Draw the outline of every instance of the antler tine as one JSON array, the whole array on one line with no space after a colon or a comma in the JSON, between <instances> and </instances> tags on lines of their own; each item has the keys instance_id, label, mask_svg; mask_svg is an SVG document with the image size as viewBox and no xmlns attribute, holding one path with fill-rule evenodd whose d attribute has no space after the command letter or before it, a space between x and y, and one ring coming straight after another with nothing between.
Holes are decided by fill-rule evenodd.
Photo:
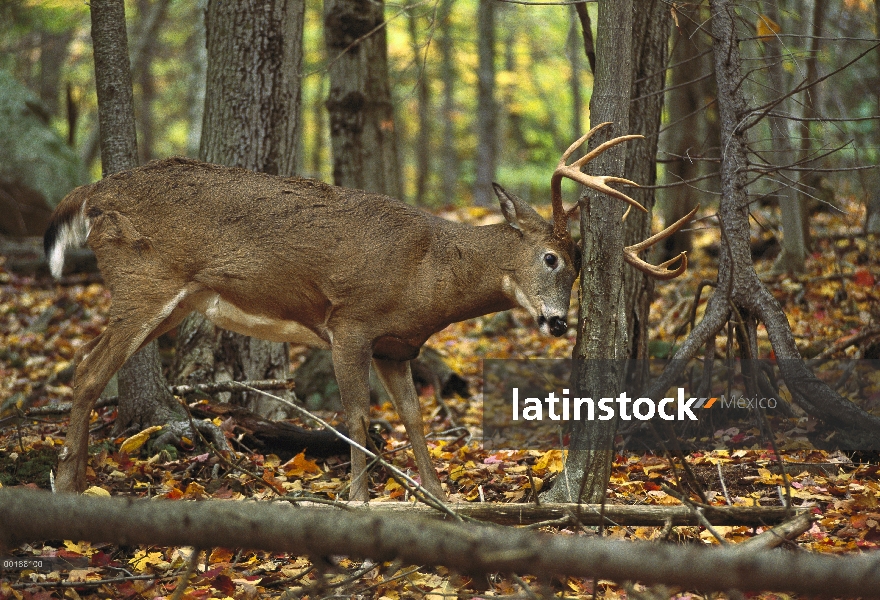
<instances>
[{"instance_id":1,"label":"antler tine","mask_svg":"<svg viewBox=\"0 0 880 600\"><path fill-rule=\"evenodd\" d=\"M646 212L645 208L636 201L625 194L608 186L607 183L618 183L638 187L636 183L623 178L607 176L592 176L581 172L580 168L585 164L610 148L616 145L629 140L644 137L639 135L631 135L621 136L605 142L587 154L570 165L566 164L572 153L598 131L612 123L606 122L597 125L571 145L563 154L551 178L551 196L554 224L554 232L557 237L563 237L567 231L567 223L568 217L577 205L568 211L564 209L562 202L561 185L562 178L566 177L597 191L623 201Z\"/></svg>"},{"instance_id":2,"label":"antler tine","mask_svg":"<svg viewBox=\"0 0 880 600\"><path fill-rule=\"evenodd\" d=\"M604 193L610 196L623 201L644 212L648 210L638 202L625 194L607 185L609 183L619 183L636 187L641 187L636 183L624 178L609 176L594 176L581 172L578 167L568 166L557 170L561 177L564 176L597 191Z\"/></svg>"},{"instance_id":3,"label":"antler tine","mask_svg":"<svg viewBox=\"0 0 880 600\"><path fill-rule=\"evenodd\" d=\"M655 278L662 280L668 280L677 277L686 271L688 263L686 251L677 256L658 265L653 265L639 258L637 254L675 233L691 220L700 207L697 206L685 216L656 234L636 244L624 248L624 259L635 268ZM670 270L666 268L680 259L681 263L676 269Z\"/></svg>"},{"instance_id":4,"label":"antler tine","mask_svg":"<svg viewBox=\"0 0 880 600\"><path fill-rule=\"evenodd\" d=\"M598 131L606 126L611 124L611 122L605 122L597 125L591 129L577 140L571 144L568 148L562 155L558 164L558 167L566 166L566 162L573 152L585 142L589 139Z\"/></svg>"},{"instance_id":5,"label":"antler tine","mask_svg":"<svg viewBox=\"0 0 880 600\"><path fill-rule=\"evenodd\" d=\"M569 166L578 168L591 161L610 148L617 145L633 139L644 139L644 135L634 134L629 134L631 135L620 136L607 141L603 143L584 156L580 158Z\"/></svg>"}]
</instances>

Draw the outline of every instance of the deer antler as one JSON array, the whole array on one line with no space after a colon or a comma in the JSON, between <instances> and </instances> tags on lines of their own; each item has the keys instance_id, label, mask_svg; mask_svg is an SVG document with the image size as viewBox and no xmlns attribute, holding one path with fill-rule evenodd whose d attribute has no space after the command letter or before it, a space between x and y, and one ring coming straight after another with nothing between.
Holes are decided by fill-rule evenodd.
<instances>
[{"instance_id":1,"label":"deer antler","mask_svg":"<svg viewBox=\"0 0 880 600\"><path fill-rule=\"evenodd\" d=\"M551 178L551 195L554 223L554 235L563 240L568 234L567 224L569 215L578 208L578 203L566 212L562 203L561 180L565 177L582 184L590 188L626 202L632 207L648 212L642 205L625 194L608 186L607 183L620 183L639 188L638 184L624 178L609 176L594 176L581 172L581 167L612 147L629 140L643 138L641 135L627 135L614 138L603 143L570 165L565 164L574 151L589 139L600 129L611 123L605 122L594 127L586 134L572 144L563 154ZM672 279L682 274L687 268L687 253L683 252L677 256L658 265L653 265L639 258L637 254L680 230L697 213L698 206L688 214L660 232L637 244L624 248L624 260L635 268L655 278L663 280ZM682 263L676 268L671 270L666 268L680 259ZM623 218L629 214L629 207Z\"/></svg>"},{"instance_id":2,"label":"deer antler","mask_svg":"<svg viewBox=\"0 0 880 600\"><path fill-rule=\"evenodd\" d=\"M677 277L686 271L688 263L687 252L683 251L677 256L658 265L653 265L639 258L637 254L673 234L690 221L699 209L699 205L685 216L656 234L636 244L624 248L624 260L637 269L657 279L664 280L669 280ZM673 271L666 268L680 259L682 263Z\"/></svg>"},{"instance_id":3,"label":"deer antler","mask_svg":"<svg viewBox=\"0 0 880 600\"><path fill-rule=\"evenodd\" d=\"M623 193L608 186L607 183L620 183L637 187L637 183L623 178L608 176L594 176L581 172L581 167L614 146L632 139L644 138L640 135L629 135L617 137L605 142L570 165L565 163L574 151L593 136L597 131L612 123L606 122L596 126L569 147L563 154L551 178L551 195L554 223L554 234L558 237L564 237L567 233L567 222L569 214L576 209L578 205L567 211L562 207L561 180L565 177L582 184L590 188L626 202L643 211L647 211L638 202Z\"/></svg>"}]
</instances>

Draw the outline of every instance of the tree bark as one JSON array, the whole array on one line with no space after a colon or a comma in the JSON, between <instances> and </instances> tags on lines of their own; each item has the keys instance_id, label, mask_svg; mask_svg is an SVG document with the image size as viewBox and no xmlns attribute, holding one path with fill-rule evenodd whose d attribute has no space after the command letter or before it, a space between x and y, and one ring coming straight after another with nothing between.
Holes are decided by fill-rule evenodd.
<instances>
[{"instance_id":1,"label":"tree bark","mask_svg":"<svg viewBox=\"0 0 880 600\"><path fill-rule=\"evenodd\" d=\"M135 128L132 81L127 42L123 0L94 0L91 4L92 31L96 84L98 100L102 173L105 176L137 166L137 146ZM123 431L128 425L143 426L154 424L155 420L181 411L173 397L167 390L162 374L157 345L155 340L133 355L118 372L119 402L119 414L115 426L115 433Z\"/></svg>"},{"instance_id":2,"label":"tree bark","mask_svg":"<svg viewBox=\"0 0 880 600\"><path fill-rule=\"evenodd\" d=\"M630 190L630 195L649 211L631 211L625 224L624 245L635 244L651 236L651 216L655 202L654 186L657 179L657 149L663 105L666 68L668 61L671 18L669 6L661 0L644 0L634 4L633 27L633 67L632 100L629 106L629 133L645 135L645 140L630 142L626 147L626 162L625 177L646 187ZM643 272L627 265L624 272L624 292L629 340L629 359L644 360L648 358L648 321L650 305L653 299L655 281ZM642 389L644 373L629 373L629 380L635 389Z\"/></svg>"},{"instance_id":3,"label":"tree bark","mask_svg":"<svg viewBox=\"0 0 880 600\"><path fill-rule=\"evenodd\" d=\"M497 152L498 144L497 119L498 109L495 96L495 0L478 0L477 29L478 42L477 101L477 129L478 141L476 161L476 176L473 193L473 204L477 206L495 206L495 198L492 187L497 167Z\"/></svg>"},{"instance_id":4,"label":"tree bark","mask_svg":"<svg viewBox=\"0 0 880 600\"><path fill-rule=\"evenodd\" d=\"M207 99L199 154L202 160L277 175L295 175L299 128L297 107L300 99L299 72L302 58L303 4L298 0L286 0L223 2L209 1L206 16L207 50ZM247 379L284 379L289 372L288 345L250 338L219 329L201 316L193 314L181 325L174 368L175 379L183 383ZM286 415L285 409L257 394L235 392L236 400L244 403L253 411L264 416Z\"/></svg>"},{"instance_id":5,"label":"tree bark","mask_svg":"<svg viewBox=\"0 0 880 600\"><path fill-rule=\"evenodd\" d=\"M581 80L583 48L582 25L575 7L570 6L570 25L566 43L566 50L572 71L569 82L572 96L572 132L575 136L580 135L583 130L583 99L581 89Z\"/></svg>"},{"instance_id":6,"label":"tree bark","mask_svg":"<svg viewBox=\"0 0 880 600\"><path fill-rule=\"evenodd\" d=\"M572 355L577 365L574 370L572 386L579 395L592 397L617 397L624 381L625 360L629 353L625 291L623 279L623 223L624 203L588 189L582 198L581 219L583 262L580 284L580 310L576 345ZM633 3L629 1L600 0L599 5L596 46L597 61L593 96L590 103L591 125L609 121L614 124L590 141L592 148L609 137L628 133L630 96L632 88L632 69ZM587 421L574 424L566 466L546 495L545 501L556 502L565 501L602 502L610 473L617 419L606 421ZM598 157L589 165L589 173L599 175L622 174L625 167L625 150L618 145Z\"/></svg>"},{"instance_id":7,"label":"tree bark","mask_svg":"<svg viewBox=\"0 0 880 600\"><path fill-rule=\"evenodd\" d=\"M329 68L330 88L327 102L333 158L333 178L336 185L380 193L397 198L402 198L394 114L388 72L387 43L383 0L326 0L324 4L324 34Z\"/></svg>"}]
</instances>

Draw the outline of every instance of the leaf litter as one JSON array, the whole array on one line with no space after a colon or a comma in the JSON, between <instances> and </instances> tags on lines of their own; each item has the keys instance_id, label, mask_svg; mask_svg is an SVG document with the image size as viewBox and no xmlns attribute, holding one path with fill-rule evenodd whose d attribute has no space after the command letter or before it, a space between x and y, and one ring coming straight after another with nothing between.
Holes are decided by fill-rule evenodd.
<instances>
[{"instance_id":1,"label":"leaf litter","mask_svg":"<svg viewBox=\"0 0 880 600\"><path fill-rule=\"evenodd\" d=\"M75 351L103 329L111 295L101 284L73 276L63 285L8 273L0 268L0 485L46 487L64 438L66 418L17 419L27 408L69 402ZM102 427L94 438L89 470L90 485L101 493L185 500L275 499L281 496L333 499L344 498L348 457L314 459L301 453L283 461L276 455L239 454L240 469L230 470L220 458L203 450L152 449L146 433L126 439L107 438L110 427ZM315 565L305 557L256 551L216 548L201 554L183 598L251 598L312 597L316 593L381 598L495 597L523 593L522 585L540 586L532 575L518 580L499 575L478 582L445 569L354 561L334 556L332 565ZM876 240L832 235L853 226L854 204L848 217L823 212L813 225L829 235L816 237L805 275L763 278L784 308L801 352L806 358L880 323L880 261ZM816 517L811 529L793 543L800 549L839 554L877 552L880 547L880 467L876 461L815 448L809 435L821 426L802 414L773 424L794 506L809 507ZM192 556L192 548L129 548L69 541L25 544L12 554L86 559L88 567L48 573L7 572L0 576L0 598L36 598L65 597L87 598L166 597L173 593ZM478 442L458 434L429 439L430 453L453 502L533 502L535 490L546 489L564 465L563 451L485 450ZM446 399L459 425L478 433L481 421L481 358L570 358L574 335L549 339L538 334L526 313L517 310L450 326L429 340L455 371L470 381L471 397ZM712 506L779 506L784 482L776 456L756 426L735 422L713 433L728 442L726 449L704 448L689 454L688 461ZM715 277L711 251L697 249L686 276L658 286L651 312L652 351L662 355L681 343L698 282ZM609 482L608 503L671 505L681 502L663 489L674 480L670 459L652 454L617 454ZM644 594L644 588L568 577L552 579L553 593L570 598L589 598L599 592L608 599ZM657 541L662 535L682 543L718 544L705 528L682 526L665 533L658 527L617 526L606 529L608 537ZM415 473L415 464L401 424L390 403L373 407L373 418L390 422L384 447L397 467ZM381 468L373 474L371 496L382 501L404 501L409 493ZM448 431L452 424L436 403L432 389L420 390L427 431ZM880 351L880 335L842 345L835 358L862 358ZM716 527L725 540L736 544L763 532L761 527ZM113 423L114 407L94 412L93 425ZM668 588L666 597L702 599L706 595ZM758 329L761 356L772 355L765 331ZM864 409L880 415L879 392ZM748 597L770 599L794 596L766 593ZM758 271L769 269L770 258L758 259ZM720 356L727 351L723 334L717 341ZM717 239L697 241L710 249ZM459 210L462 220L479 218ZM55 582L65 582L74 587L54 588Z\"/></svg>"}]
</instances>

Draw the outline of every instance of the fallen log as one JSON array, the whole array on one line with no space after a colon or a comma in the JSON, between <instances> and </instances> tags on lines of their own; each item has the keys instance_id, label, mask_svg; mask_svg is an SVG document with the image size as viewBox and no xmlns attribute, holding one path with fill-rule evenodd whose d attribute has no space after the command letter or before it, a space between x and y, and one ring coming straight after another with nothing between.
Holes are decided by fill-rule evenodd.
<instances>
[{"instance_id":1,"label":"fallen log","mask_svg":"<svg viewBox=\"0 0 880 600\"><path fill-rule=\"evenodd\" d=\"M34 540L62 539L132 545L250 548L312 556L346 555L355 559L396 560L415 565L442 565L464 574L479 575L496 572L549 576L554 574L680 586L703 591L784 591L802 593L812 596L880 598L880 561L869 553L844 557L803 552L764 551L744 552L731 548L615 540L579 535L555 535L529 530L440 521L419 515L384 514L371 510L321 510L280 503L221 501L186 502L89 497L19 488L0 490L0 547L7 549Z\"/></svg>"}]
</instances>

